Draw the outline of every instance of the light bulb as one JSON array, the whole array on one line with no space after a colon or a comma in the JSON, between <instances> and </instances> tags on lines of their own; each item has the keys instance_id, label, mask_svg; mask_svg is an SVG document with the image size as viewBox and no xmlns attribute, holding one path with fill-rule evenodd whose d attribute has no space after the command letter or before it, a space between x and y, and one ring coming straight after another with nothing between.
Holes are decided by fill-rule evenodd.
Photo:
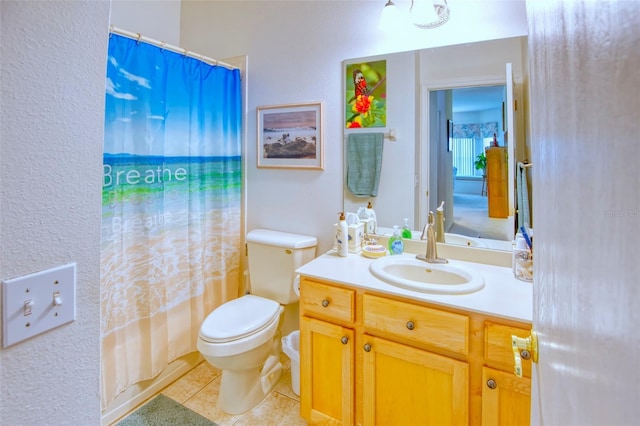
<instances>
[{"instance_id":1,"label":"light bulb","mask_svg":"<svg viewBox=\"0 0 640 426\"><path fill-rule=\"evenodd\" d=\"M391 32L397 29L400 23L400 14L395 4L390 0L388 0L383 9L379 23L379 29L380 29L386 32Z\"/></svg>"}]
</instances>

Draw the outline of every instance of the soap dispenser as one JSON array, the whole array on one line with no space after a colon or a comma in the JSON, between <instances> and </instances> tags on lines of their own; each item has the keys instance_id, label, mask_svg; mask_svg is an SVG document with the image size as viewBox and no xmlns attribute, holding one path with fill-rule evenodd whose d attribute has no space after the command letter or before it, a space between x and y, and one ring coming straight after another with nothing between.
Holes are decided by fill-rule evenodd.
<instances>
[{"instance_id":1,"label":"soap dispenser","mask_svg":"<svg viewBox=\"0 0 640 426\"><path fill-rule=\"evenodd\" d=\"M444 210L443 206L445 201L442 201L440 206L436 210L436 241L438 242L445 243L445 239L444 220L445 222L444 214Z\"/></svg>"},{"instance_id":2,"label":"soap dispenser","mask_svg":"<svg viewBox=\"0 0 640 426\"><path fill-rule=\"evenodd\" d=\"M336 242L336 250L338 255L344 257L348 256L348 229L344 212L339 212L339 221L336 227L336 236L335 234Z\"/></svg>"},{"instance_id":3,"label":"soap dispenser","mask_svg":"<svg viewBox=\"0 0 640 426\"><path fill-rule=\"evenodd\" d=\"M404 222L404 224L401 235L403 239L411 239L412 237L412 232L408 224L408 218L403 218Z\"/></svg>"},{"instance_id":4,"label":"soap dispenser","mask_svg":"<svg viewBox=\"0 0 640 426\"><path fill-rule=\"evenodd\" d=\"M388 248L391 255L398 255L403 253L404 249L404 243L401 236L399 228L397 225L394 225L394 229L393 234L389 239L388 244Z\"/></svg>"}]
</instances>

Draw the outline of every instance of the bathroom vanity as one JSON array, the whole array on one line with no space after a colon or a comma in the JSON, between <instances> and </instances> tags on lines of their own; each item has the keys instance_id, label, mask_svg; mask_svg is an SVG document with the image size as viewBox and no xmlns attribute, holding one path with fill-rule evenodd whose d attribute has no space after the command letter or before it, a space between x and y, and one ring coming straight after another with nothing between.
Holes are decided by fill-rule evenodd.
<instances>
[{"instance_id":1,"label":"bathroom vanity","mask_svg":"<svg viewBox=\"0 0 640 426\"><path fill-rule=\"evenodd\" d=\"M471 268L484 277L485 287L476 293L453 295L424 293L393 286L374 277L368 270L372 260L357 254L341 257L330 251L298 269L300 276L300 344L301 416L311 424L375 425L466 424L528 424L530 415L531 363L528 352L521 351L523 374L518 378L514 373L515 357L510 336L528 337L531 329L532 303L532 284L516 280L508 267L453 260L449 263Z\"/></svg>"}]
</instances>

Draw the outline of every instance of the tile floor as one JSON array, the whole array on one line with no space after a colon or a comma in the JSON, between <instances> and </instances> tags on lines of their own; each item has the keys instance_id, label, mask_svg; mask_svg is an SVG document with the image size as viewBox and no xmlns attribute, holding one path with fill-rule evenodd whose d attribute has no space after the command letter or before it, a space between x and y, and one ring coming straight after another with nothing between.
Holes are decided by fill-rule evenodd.
<instances>
[{"instance_id":1,"label":"tile floor","mask_svg":"<svg viewBox=\"0 0 640 426\"><path fill-rule=\"evenodd\" d=\"M285 354L280 354L284 369L282 377L274 390L257 407L250 411L239 415L230 415L216 409L216 404L222 372L205 361L164 389L161 393L221 426L233 425L238 426L255 425L266 426L271 425L288 426L304 425L308 424L300 417L300 405L299 398L293 391L291 387L290 360Z\"/></svg>"}]
</instances>

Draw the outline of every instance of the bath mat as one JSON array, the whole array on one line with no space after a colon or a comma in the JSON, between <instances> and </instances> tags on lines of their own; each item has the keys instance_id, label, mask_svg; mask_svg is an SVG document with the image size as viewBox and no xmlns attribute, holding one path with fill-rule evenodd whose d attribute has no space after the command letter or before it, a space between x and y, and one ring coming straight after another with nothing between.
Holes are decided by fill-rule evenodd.
<instances>
[{"instance_id":1,"label":"bath mat","mask_svg":"<svg viewBox=\"0 0 640 426\"><path fill-rule=\"evenodd\" d=\"M216 424L178 403L172 399L161 394L159 394L125 418L116 424L116 426L172 426L176 425L203 426L216 426Z\"/></svg>"}]
</instances>

